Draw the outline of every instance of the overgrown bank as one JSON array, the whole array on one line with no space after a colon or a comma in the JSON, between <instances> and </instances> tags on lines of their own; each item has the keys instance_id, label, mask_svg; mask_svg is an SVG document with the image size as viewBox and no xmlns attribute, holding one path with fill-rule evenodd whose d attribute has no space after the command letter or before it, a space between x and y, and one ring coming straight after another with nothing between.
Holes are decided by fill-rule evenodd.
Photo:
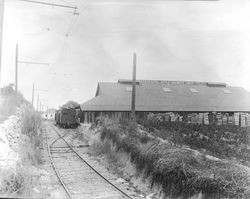
<instances>
[{"instance_id":1,"label":"overgrown bank","mask_svg":"<svg viewBox=\"0 0 250 199\"><path fill-rule=\"evenodd\" d=\"M210 125L190 124L179 122L170 122L162 121L156 119L152 120L145 120L140 122L151 134L161 138L165 140L169 140L173 143L179 145L185 145L190 147L190 148L199 150L211 155L221 158L232 159L236 159L241 162L248 165L248 161L250 161L250 151L249 147L250 137L250 127L243 128L238 126L228 125L223 125L219 126L215 125Z\"/></svg>"},{"instance_id":2,"label":"overgrown bank","mask_svg":"<svg viewBox=\"0 0 250 199\"><path fill-rule=\"evenodd\" d=\"M19 94L12 92L5 95L1 95L2 101L7 102L7 103L1 105L0 110L8 110L10 111L2 112L6 120L0 124L0 149L0 196L15 197L20 196L29 197L32 187L32 181L36 171L35 165L40 163L40 148L42 141L42 137L40 133L41 118L39 114L35 112L31 105Z\"/></svg>"},{"instance_id":3,"label":"overgrown bank","mask_svg":"<svg viewBox=\"0 0 250 199\"><path fill-rule=\"evenodd\" d=\"M166 196L187 198L200 193L209 198L249 198L250 196L247 192L247 186L249 186L249 177L246 168L229 161L225 161L208 158L197 151L174 145L170 142L166 141L161 141L158 139L149 135L149 133L139 126L134 127L130 122L117 123L117 122L106 119L102 119L100 123L100 129L99 134L102 141L106 146L107 153L112 152L112 150L128 154L131 162L134 166L138 175L150 180L152 186L157 185L163 191Z\"/></svg>"}]
</instances>

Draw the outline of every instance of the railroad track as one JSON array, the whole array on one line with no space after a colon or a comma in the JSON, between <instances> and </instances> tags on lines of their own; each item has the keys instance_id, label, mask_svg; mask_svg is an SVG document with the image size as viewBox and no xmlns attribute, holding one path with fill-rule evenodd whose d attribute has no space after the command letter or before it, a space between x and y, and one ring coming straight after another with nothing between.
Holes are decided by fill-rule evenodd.
<instances>
[{"instance_id":1,"label":"railroad track","mask_svg":"<svg viewBox=\"0 0 250 199\"><path fill-rule=\"evenodd\" d=\"M89 199L93 198L120 199L132 199L132 197L127 194L103 176L97 171L84 159L80 156L77 152L63 137L58 129L51 125L50 124L50 128L49 135L47 132L47 146L51 163L53 168L54 169L59 181L63 187L65 191L68 198L73 199Z\"/></svg>"}]
</instances>

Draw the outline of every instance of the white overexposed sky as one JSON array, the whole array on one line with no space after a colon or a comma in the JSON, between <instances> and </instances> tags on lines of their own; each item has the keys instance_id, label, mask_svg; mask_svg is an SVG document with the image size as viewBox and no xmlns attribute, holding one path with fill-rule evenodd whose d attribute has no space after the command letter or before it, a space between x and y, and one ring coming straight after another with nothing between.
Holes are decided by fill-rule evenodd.
<instances>
[{"instance_id":1,"label":"white overexposed sky","mask_svg":"<svg viewBox=\"0 0 250 199\"><path fill-rule=\"evenodd\" d=\"M137 52L137 79L184 80L225 82L232 86L240 86L250 91L250 44L250 0L236 0L206 1L202 2L196 1L136 0L39 0L45 2L76 6L80 15L73 15L74 10L70 9L29 3L16 0L5 0L2 64L2 84L14 83L15 77L15 44L19 43L19 59L23 61L44 62L50 63L50 66L38 65L19 64L19 89L27 99L31 101L32 85L34 81L36 89L43 89L49 91L40 93L43 103L51 107L57 107L69 100L73 100L82 103L94 96L98 82L107 81L115 82L119 79L132 78L132 53Z\"/></svg>"}]
</instances>

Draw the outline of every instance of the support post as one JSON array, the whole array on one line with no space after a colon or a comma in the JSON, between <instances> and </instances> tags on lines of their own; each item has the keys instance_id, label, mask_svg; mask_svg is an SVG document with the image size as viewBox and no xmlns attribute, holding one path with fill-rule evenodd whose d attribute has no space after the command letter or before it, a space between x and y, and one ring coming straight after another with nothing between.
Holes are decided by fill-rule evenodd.
<instances>
[{"instance_id":1,"label":"support post","mask_svg":"<svg viewBox=\"0 0 250 199\"><path fill-rule=\"evenodd\" d=\"M38 93L37 102L37 111L39 111L39 95Z\"/></svg>"},{"instance_id":2,"label":"support post","mask_svg":"<svg viewBox=\"0 0 250 199\"><path fill-rule=\"evenodd\" d=\"M34 84L33 82L32 93L32 105L34 108Z\"/></svg>"},{"instance_id":3,"label":"support post","mask_svg":"<svg viewBox=\"0 0 250 199\"><path fill-rule=\"evenodd\" d=\"M0 0L0 87L2 82L1 75L1 69L3 68L1 68L2 48L2 38L3 26L4 10L4 0Z\"/></svg>"},{"instance_id":4,"label":"support post","mask_svg":"<svg viewBox=\"0 0 250 199\"><path fill-rule=\"evenodd\" d=\"M136 90L136 53L134 53L133 56L133 80L132 93L131 108L131 116L132 120L135 120L136 119L135 116L136 118L135 113L135 106Z\"/></svg>"},{"instance_id":5,"label":"support post","mask_svg":"<svg viewBox=\"0 0 250 199\"><path fill-rule=\"evenodd\" d=\"M16 52L15 67L15 89L17 93L18 90L18 44L16 44Z\"/></svg>"}]
</instances>

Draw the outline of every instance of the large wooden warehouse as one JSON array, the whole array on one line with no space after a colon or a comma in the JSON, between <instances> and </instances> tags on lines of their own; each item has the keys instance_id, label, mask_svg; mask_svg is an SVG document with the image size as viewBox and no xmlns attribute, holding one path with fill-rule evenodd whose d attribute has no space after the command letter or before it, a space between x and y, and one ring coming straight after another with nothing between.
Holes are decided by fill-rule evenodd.
<instances>
[{"instance_id":1,"label":"large wooden warehouse","mask_svg":"<svg viewBox=\"0 0 250 199\"><path fill-rule=\"evenodd\" d=\"M250 113L250 93L241 87L233 87L229 86L224 83L202 82L180 81L150 80L138 80L136 83L136 104L135 108L137 117L147 117L149 113L162 113L169 112L178 114L185 117L187 114L196 113L227 113L229 116L233 114L245 114ZM132 80L118 80L118 82L102 82L98 83L97 89L95 97L86 102L81 105L85 122L93 122L97 116L107 116L116 118L129 117L131 106L132 84Z\"/></svg>"}]
</instances>

